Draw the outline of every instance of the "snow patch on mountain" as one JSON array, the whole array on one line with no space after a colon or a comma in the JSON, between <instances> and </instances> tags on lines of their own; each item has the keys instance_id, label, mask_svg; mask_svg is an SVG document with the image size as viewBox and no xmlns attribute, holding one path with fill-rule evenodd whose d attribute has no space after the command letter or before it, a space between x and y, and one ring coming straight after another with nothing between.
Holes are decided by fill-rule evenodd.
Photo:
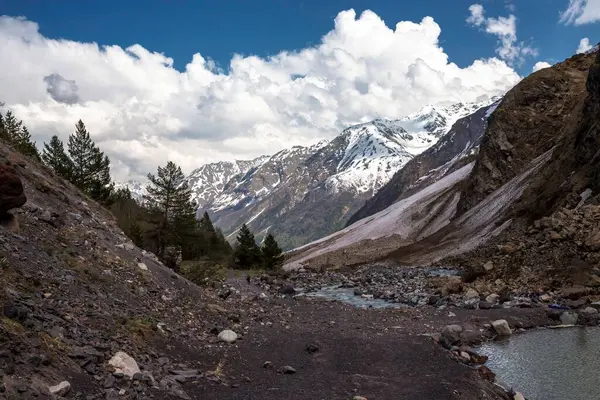
<instances>
[{"instance_id":1,"label":"snow patch on mountain","mask_svg":"<svg viewBox=\"0 0 600 400\"><path fill-rule=\"evenodd\" d=\"M134 180L130 180L123 182L114 182L114 190L125 189L129 189L133 199L139 202L143 201L143 196L147 195L147 191L146 189L147 183Z\"/></svg>"}]
</instances>

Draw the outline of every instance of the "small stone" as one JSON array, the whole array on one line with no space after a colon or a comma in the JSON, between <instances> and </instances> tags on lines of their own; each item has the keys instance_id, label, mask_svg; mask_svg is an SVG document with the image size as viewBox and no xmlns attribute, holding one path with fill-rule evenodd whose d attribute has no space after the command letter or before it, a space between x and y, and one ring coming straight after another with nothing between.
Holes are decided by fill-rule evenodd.
<instances>
[{"instance_id":1,"label":"small stone","mask_svg":"<svg viewBox=\"0 0 600 400\"><path fill-rule=\"evenodd\" d=\"M482 378L494 383L495 378L495 374L487 367L483 365L477 369L478 374L479 374Z\"/></svg>"},{"instance_id":2,"label":"small stone","mask_svg":"<svg viewBox=\"0 0 600 400\"><path fill-rule=\"evenodd\" d=\"M471 289L468 289L465 295L466 298L468 299L472 299L479 298L479 294L475 289L469 288Z\"/></svg>"},{"instance_id":3,"label":"small stone","mask_svg":"<svg viewBox=\"0 0 600 400\"><path fill-rule=\"evenodd\" d=\"M577 324L578 317L577 313L565 311L561 314L560 319L562 324L565 325L573 325Z\"/></svg>"},{"instance_id":4,"label":"small stone","mask_svg":"<svg viewBox=\"0 0 600 400\"><path fill-rule=\"evenodd\" d=\"M471 359L470 355L467 352L463 351L461 353L460 351L460 356L463 360L464 361L468 363Z\"/></svg>"},{"instance_id":5,"label":"small stone","mask_svg":"<svg viewBox=\"0 0 600 400\"><path fill-rule=\"evenodd\" d=\"M116 381L116 377L115 379L114 375L109 375L105 380L103 386L106 389L112 388L114 385Z\"/></svg>"},{"instance_id":6,"label":"small stone","mask_svg":"<svg viewBox=\"0 0 600 400\"><path fill-rule=\"evenodd\" d=\"M366 397L362 396L354 396L352 400L369 400Z\"/></svg>"},{"instance_id":7,"label":"small stone","mask_svg":"<svg viewBox=\"0 0 600 400\"><path fill-rule=\"evenodd\" d=\"M295 374L296 372L296 370L292 367L288 365L284 366L280 369L280 371L281 373L286 374Z\"/></svg>"},{"instance_id":8,"label":"small stone","mask_svg":"<svg viewBox=\"0 0 600 400\"><path fill-rule=\"evenodd\" d=\"M580 310L581 313L586 314L597 314L598 312L598 310L596 308L592 307L585 307L584 309Z\"/></svg>"},{"instance_id":9,"label":"small stone","mask_svg":"<svg viewBox=\"0 0 600 400\"><path fill-rule=\"evenodd\" d=\"M272 368L273 365L271 361L265 361L263 364L263 368Z\"/></svg>"},{"instance_id":10,"label":"small stone","mask_svg":"<svg viewBox=\"0 0 600 400\"><path fill-rule=\"evenodd\" d=\"M310 354L311 354L315 353L319 351L319 346L316 344L312 343L306 345L305 350Z\"/></svg>"},{"instance_id":11,"label":"small stone","mask_svg":"<svg viewBox=\"0 0 600 400\"><path fill-rule=\"evenodd\" d=\"M143 271L148 271L148 268L146 264L142 262L138 263L138 268Z\"/></svg>"},{"instance_id":12,"label":"small stone","mask_svg":"<svg viewBox=\"0 0 600 400\"><path fill-rule=\"evenodd\" d=\"M567 298L572 300L576 300L583 296L587 295L588 293L588 289L582 286L574 286L576 287L572 287L564 289L563 289L561 293L564 298Z\"/></svg>"},{"instance_id":13,"label":"small stone","mask_svg":"<svg viewBox=\"0 0 600 400\"><path fill-rule=\"evenodd\" d=\"M497 294L491 294L487 296L485 301L486 301L492 304L493 305L498 303L500 296Z\"/></svg>"},{"instance_id":14,"label":"small stone","mask_svg":"<svg viewBox=\"0 0 600 400\"><path fill-rule=\"evenodd\" d=\"M57 384L59 385L52 386L48 388L51 395L62 397L67 394L70 390L71 389L71 385L68 381L64 381Z\"/></svg>"},{"instance_id":15,"label":"small stone","mask_svg":"<svg viewBox=\"0 0 600 400\"><path fill-rule=\"evenodd\" d=\"M525 399L524 395L519 392L516 392L513 398L513 400L525 400Z\"/></svg>"},{"instance_id":16,"label":"small stone","mask_svg":"<svg viewBox=\"0 0 600 400\"><path fill-rule=\"evenodd\" d=\"M544 302L548 302L552 301L552 296L551 296L548 294L544 294L539 297L540 302L541 301Z\"/></svg>"},{"instance_id":17,"label":"small stone","mask_svg":"<svg viewBox=\"0 0 600 400\"><path fill-rule=\"evenodd\" d=\"M480 301L478 305L479 307L479 309L491 309L492 307L492 303L485 301Z\"/></svg>"},{"instance_id":18,"label":"small stone","mask_svg":"<svg viewBox=\"0 0 600 400\"><path fill-rule=\"evenodd\" d=\"M137 381L138 381L142 380L143 376L141 372L137 372L132 376L132 380Z\"/></svg>"},{"instance_id":19,"label":"small stone","mask_svg":"<svg viewBox=\"0 0 600 400\"><path fill-rule=\"evenodd\" d=\"M223 331L219 333L218 338L219 341L222 341L228 343L234 343L237 339L238 336L234 331L230 330L223 330Z\"/></svg>"},{"instance_id":20,"label":"small stone","mask_svg":"<svg viewBox=\"0 0 600 400\"><path fill-rule=\"evenodd\" d=\"M504 336L508 336L512 334L512 332L507 321L505 320L497 320L492 322L492 326L498 335Z\"/></svg>"},{"instance_id":21,"label":"small stone","mask_svg":"<svg viewBox=\"0 0 600 400\"><path fill-rule=\"evenodd\" d=\"M494 266L494 263L491 261L487 261L483 266L485 270L489 272L489 271L493 270Z\"/></svg>"},{"instance_id":22,"label":"small stone","mask_svg":"<svg viewBox=\"0 0 600 400\"><path fill-rule=\"evenodd\" d=\"M429 297L428 302L429 305L435 305L440 301L441 297L438 295L433 295Z\"/></svg>"},{"instance_id":23,"label":"small stone","mask_svg":"<svg viewBox=\"0 0 600 400\"><path fill-rule=\"evenodd\" d=\"M279 289L279 293L283 294L284 295L293 295L297 292L296 291L291 285L288 285L284 286Z\"/></svg>"}]
</instances>

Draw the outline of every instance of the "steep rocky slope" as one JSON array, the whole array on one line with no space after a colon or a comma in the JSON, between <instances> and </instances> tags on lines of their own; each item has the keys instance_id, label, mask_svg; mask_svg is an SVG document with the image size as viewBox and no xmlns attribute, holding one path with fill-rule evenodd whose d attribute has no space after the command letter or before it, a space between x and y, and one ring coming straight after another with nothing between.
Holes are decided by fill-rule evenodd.
<instances>
[{"instance_id":1,"label":"steep rocky slope","mask_svg":"<svg viewBox=\"0 0 600 400\"><path fill-rule=\"evenodd\" d=\"M480 142L487 126L487 120L497 106L500 100L498 98L493 104L480 108L471 114L456 121L448 133L442 136L438 142L421 154L412 159L394 175L392 179L372 198L348 220L347 227L355 222L385 209L395 202L413 194L474 159L477 153Z\"/></svg>"},{"instance_id":2,"label":"steep rocky slope","mask_svg":"<svg viewBox=\"0 0 600 400\"><path fill-rule=\"evenodd\" d=\"M402 264L419 265L435 262L445 257L472 251L486 243L494 244L506 237L523 237L533 219L548 215L559 207L572 208L583 199L579 196L589 187L592 200L597 193L598 155L596 84L597 65L592 63L597 53L576 55L552 68L535 73L525 79L508 93L492 115L475 162L459 169L465 173L455 175L458 171L367 218L358 221L336 234L298 249L288 255L287 268L365 262L388 257ZM568 246L570 256L596 260L586 252L574 253L576 246ZM515 252L515 258L507 258L518 265L520 252ZM595 238L594 229L584 231ZM557 258L552 264L564 262L564 258ZM588 224L595 220L587 218Z\"/></svg>"}]
</instances>

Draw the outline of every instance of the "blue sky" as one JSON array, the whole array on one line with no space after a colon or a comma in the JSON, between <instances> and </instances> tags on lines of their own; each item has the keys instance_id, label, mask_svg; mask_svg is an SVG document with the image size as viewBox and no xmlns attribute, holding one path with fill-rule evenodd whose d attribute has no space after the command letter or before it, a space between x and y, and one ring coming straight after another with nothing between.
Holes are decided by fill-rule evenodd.
<instances>
[{"instance_id":1,"label":"blue sky","mask_svg":"<svg viewBox=\"0 0 600 400\"><path fill-rule=\"evenodd\" d=\"M317 44L322 36L332 29L333 20L339 11L354 8L358 14L367 9L374 11L392 28L397 21L408 20L418 22L425 16L432 16L442 29L441 44L451 60L461 66L469 65L474 59L493 56L496 37L479 32L465 22L472 0L422 0L416 1L362 0L252 0L193 1L189 0L97 0L0 0L0 9L3 14L15 16L23 15L39 24L41 33L48 37L111 45L116 44L126 47L138 43L150 50L160 52L174 59L176 69L183 69L196 51L213 59L222 67L227 68L233 54L268 56L283 50L293 50ZM515 67L521 75L528 74L536 61L561 61L574 53L581 38L586 37L600 39L598 24L576 26L559 23L559 12L566 9L569 0L480 0L487 14L493 16L517 15L517 37L539 50L539 57L530 57Z\"/></svg>"},{"instance_id":2,"label":"blue sky","mask_svg":"<svg viewBox=\"0 0 600 400\"><path fill-rule=\"evenodd\" d=\"M0 89L0 101L23 120L39 145L55 134L65 141L79 118L84 121L96 142L111 158L111 171L118 180L141 177L172 159L187 172L209 161L249 159L295 145L308 145L337 136L345 127L377 118L401 118L427 105L488 101L493 96L502 95L533 71L561 61L599 41L600 0L437 0L402 1L380 0L252 0L193 1L189 0L0 0Z\"/></svg>"}]
</instances>

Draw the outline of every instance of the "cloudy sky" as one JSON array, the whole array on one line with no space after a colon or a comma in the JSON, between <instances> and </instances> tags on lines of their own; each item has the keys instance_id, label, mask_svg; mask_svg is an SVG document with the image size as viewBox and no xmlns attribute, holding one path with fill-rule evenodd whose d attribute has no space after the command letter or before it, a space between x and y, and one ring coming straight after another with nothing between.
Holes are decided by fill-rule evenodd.
<instances>
[{"instance_id":1,"label":"cloudy sky","mask_svg":"<svg viewBox=\"0 0 600 400\"><path fill-rule=\"evenodd\" d=\"M65 141L79 118L84 121L94 140L111 157L113 174L116 180L138 179L171 159L188 172L206 162L251 158L297 144L311 144L323 138L332 138L347 126L377 117L398 118L431 103L480 100L507 91L526 75L592 47L600 38L592 36L600 20L600 0L472 1L423 0L413 7L388 1L298 1L284 0L204 2L150 1L0 1L0 60L0 99L23 120L39 145L56 134Z\"/></svg>"}]
</instances>

